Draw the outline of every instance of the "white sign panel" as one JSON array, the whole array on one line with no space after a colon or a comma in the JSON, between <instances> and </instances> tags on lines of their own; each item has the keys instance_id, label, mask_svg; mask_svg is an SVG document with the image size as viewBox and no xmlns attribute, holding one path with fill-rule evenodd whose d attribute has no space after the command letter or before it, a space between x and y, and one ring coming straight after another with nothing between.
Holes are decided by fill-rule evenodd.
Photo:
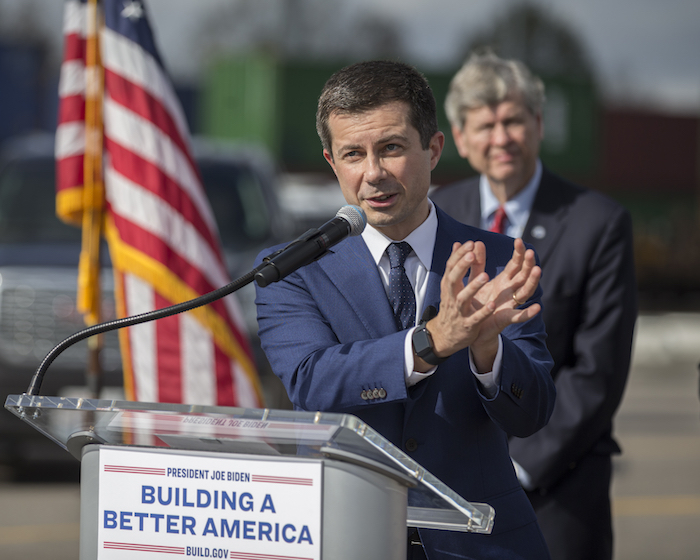
<instances>
[{"instance_id":1,"label":"white sign panel","mask_svg":"<svg viewBox=\"0 0 700 560\"><path fill-rule=\"evenodd\" d=\"M245 460L233 457L185 455L123 449L102 448L100 453L98 511L98 559L103 560L163 559L175 556L248 560L320 560L322 480L321 464L317 462Z\"/></svg>"}]
</instances>

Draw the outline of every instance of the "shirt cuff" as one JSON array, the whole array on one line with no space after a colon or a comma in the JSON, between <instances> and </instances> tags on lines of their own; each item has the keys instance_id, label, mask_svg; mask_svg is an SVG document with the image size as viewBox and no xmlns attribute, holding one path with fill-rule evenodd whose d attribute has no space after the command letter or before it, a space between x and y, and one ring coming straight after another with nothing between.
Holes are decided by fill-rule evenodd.
<instances>
[{"instance_id":1,"label":"shirt cuff","mask_svg":"<svg viewBox=\"0 0 700 560\"><path fill-rule=\"evenodd\" d=\"M426 372L417 372L413 370L414 366L414 355L412 341L412 336L417 326L407 331L404 347L404 368L405 382L407 387L411 387L431 375L437 370L437 365Z\"/></svg>"},{"instance_id":2,"label":"shirt cuff","mask_svg":"<svg viewBox=\"0 0 700 560\"><path fill-rule=\"evenodd\" d=\"M503 345L501 335L498 336L498 350L494 362L492 371L484 373L477 373L473 360L471 348L469 350L469 363L471 371L476 378L483 392L487 397L491 398L495 397L498 391L498 387L500 380L500 375L503 349Z\"/></svg>"}]
</instances>

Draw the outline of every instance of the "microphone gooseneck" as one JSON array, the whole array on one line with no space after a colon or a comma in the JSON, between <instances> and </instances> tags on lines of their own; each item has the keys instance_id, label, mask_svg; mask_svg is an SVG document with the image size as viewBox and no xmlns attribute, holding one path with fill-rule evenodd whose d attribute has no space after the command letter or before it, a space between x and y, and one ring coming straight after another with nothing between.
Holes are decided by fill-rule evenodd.
<instances>
[{"instance_id":1,"label":"microphone gooseneck","mask_svg":"<svg viewBox=\"0 0 700 560\"><path fill-rule=\"evenodd\" d=\"M298 269L316 260L325 255L328 249L347 237L360 235L366 226L366 216L361 208L351 205L346 205L339 210L335 217L319 228L310 230L282 249L266 257L263 261L262 266L255 276L256 283L261 287L265 287L271 283L276 282Z\"/></svg>"},{"instance_id":2,"label":"microphone gooseneck","mask_svg":"<svg viewBox=\"0 0 700 560\"><path fill-rule=\"evenodd\" d=\"M110 331L164 318L191 310L209 304L230 294L253 281L257 268L256 269L226 285L196 298L171 306L133 316L125 317L102 323L88 327L71 335L55 346L44 358L34 375L26 394L30 396L38 395L46 372L53 361L64 351L71 346L87 338Z\"/></svg>"},{"instance_id":3,"label":"microphone gooseneck","mask_svg":"<svg viewBox=\"0 0 700 560\"><path fill-rule=\"evenodd\" d=\"M263 287L269 283L280 279L297 269L323 256L328 248L334 245L346 237L358 235L363 231L366 224L365 214L359 207L347 205L341 208L334 218L319 228L312 229L280 251L269 257L254 269L243 276L222 287L191 300L160 309L133 316L113 320L88 327L71 335L55 346L45 357L37 369L26 392L28 396L38 396L46 372L55 359L69 347L89 337L110 331L168 317L206 305L224 297L247 285L255 279ZM262 271L264 279L274 277L268 282L262 285L258 277ZM274 258L275 254L282 257L279 265ZM300 247L304 256L300 257ZM280 277L281 271L286 271Z\"/></svg>"}]
</instances>

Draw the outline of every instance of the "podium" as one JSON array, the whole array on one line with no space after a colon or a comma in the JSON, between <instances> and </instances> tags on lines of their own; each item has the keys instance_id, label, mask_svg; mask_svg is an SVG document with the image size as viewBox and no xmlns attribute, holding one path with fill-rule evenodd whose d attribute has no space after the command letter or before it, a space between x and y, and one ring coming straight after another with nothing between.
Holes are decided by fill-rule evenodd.
<instances>
[{"instance_id":1,"label":"podium","mask_svg":"<svg viewBox=\"0 0 700 560\"><path fill-rule=\"evenodd\" d=\"M495 512L488 504L468 502L362 421L350 414L152 403L26 395L9 395L4 406L81 461L80 559L171 558L177 556L249 560L368 559L406 559L407 526L443 530L491 533Z\"/></svg>"}]
</instances>

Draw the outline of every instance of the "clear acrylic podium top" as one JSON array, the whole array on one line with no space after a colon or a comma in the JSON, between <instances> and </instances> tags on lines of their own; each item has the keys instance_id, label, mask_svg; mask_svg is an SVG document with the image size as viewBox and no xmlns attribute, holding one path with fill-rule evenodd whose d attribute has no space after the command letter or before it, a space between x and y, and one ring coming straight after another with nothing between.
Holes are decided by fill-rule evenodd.
<instances>
[{"instance_id":1,"label":"clear acrylic podium top","mask_svg":"<svg viewBox=\"0 0 700 560\"><path fill-rule=\"evenodd\" d=\"M481 533L491 533L495 512L489 504L468 502L357 417L348 414L155 403L23 395L8 395L5 407L13 413L78 458L83 445L90 443L137 446L164 447L175 449L290 457L328 458L351 462L382 473L399 481L408 487L408 506L407 522L409 526Z\"/></svg>"}]
</instances>

